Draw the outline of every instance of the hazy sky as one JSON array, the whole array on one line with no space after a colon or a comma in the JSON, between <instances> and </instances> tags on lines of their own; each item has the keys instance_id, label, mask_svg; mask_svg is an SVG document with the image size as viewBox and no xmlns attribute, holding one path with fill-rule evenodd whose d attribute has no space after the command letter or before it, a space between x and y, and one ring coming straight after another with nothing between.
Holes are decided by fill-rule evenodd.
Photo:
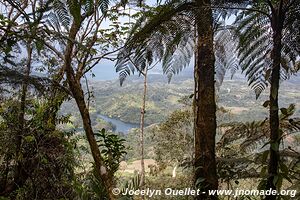
<instances>
[{"instance_id":1,"label":"hazy sky","mask_svg":"<svg viewBox=\"0 0 300 200\"><path fill-rule=\"evenodd\" d=\"M96 65L92 71L95 75L96 76L91 79L93 80L107 80L118 79L119 76L115 69L115 62L114 62L107 60L102 60L97 66ZM149 73L161 73L161 66L159 63L156 68L150 71L152 72ZM150 5L155 5L157 2L157 0L146 0L146 3ZM92 77L88 75L88 79ZM125 19L123 20L127 20L129 19ZM108 21L107 23L109 23ZM122 19L121 20L122 22Z\"/></svg>"},{"instance_id":2,"label":"hazy sky","mask_svg":"<svg viewBox=\"0 0 300 200\"><path fill-rule=\"evenodd\" d=\"M91 79L96 80L107 80L118 79L118 73L116 73L115 66L114 68L115 62L110 61L106 60L104 60L101 62L96 66L95 67L92 72L95 74L95 77ZM150 71L150 74L155 74L159 73L162 74L161 66L160 62L155 68ZM189 73L189 71L191 71L193 67L193 62L191 62L191 63L188 67L188 68L183 70L183 73ZM157 0L146 0L146 3L151 5L155 5L157 2ZM227 21L226 19L226 24L230 24L234 21L234 17L230 17ZM126 21L129 19L125 18L127 19L123 18L125 19L121 19L121 21L126 20ZM87 77L91 78L90 76Z\"/></svg>"}]
</instances>

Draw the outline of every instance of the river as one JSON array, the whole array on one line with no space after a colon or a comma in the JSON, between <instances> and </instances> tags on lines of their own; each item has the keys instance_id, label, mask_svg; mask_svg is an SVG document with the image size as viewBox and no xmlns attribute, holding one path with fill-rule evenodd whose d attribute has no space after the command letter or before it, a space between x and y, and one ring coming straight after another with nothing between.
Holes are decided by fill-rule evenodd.
<instances>
[{"instance_id":1,"label":"river","mask_svg":"<svg viewBox=\"0 0 300 200\"><path fill-rule=\"evenodd\" d=\"M138 128L140 127L139 124L136 124L124 122L118 119L112 118L109 117L104 115L98 114L97 116L106 121L107 122L109 122L116 126L116 131L114 132L122 132L126 134L128 133L130 129L134 128Z\"/></svg>"}]
</instances>

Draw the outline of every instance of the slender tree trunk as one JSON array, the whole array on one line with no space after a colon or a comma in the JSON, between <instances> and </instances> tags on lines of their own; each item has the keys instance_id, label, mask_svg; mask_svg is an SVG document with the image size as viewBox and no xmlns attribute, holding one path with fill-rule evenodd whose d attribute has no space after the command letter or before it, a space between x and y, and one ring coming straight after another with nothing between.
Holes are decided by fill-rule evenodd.
<instances>
[{"instance_id":1,"label":"slender tree trunk","mask_svg":"<svg viewBox=\"0 0 300 200\"><path fill-rule=\"evenodd\" d=\"M16 163L14 178L13 182L7 185L4 190L0 194L3 195L8 195L19 187L20 187L24 184L28 177L28 175L25 170L24 167L24 160L20 160L20 153L22 144L22 140L24 132L25 117L26 99L28 87L28 78L30 74L31 69L32 57L32 53L31 40L29 40L26 45L27 55L27 59L25 67L25 77L22 83L21 95L20 100L20 108L18 116L19 121L17 134L15 138L16 140L16 151L15 155ZM27 163L30 161L26 161Z\"/></svg>"},{"instance_id":2,"label":"slender tree trunk","mask_svg":"<svg viewBox=\"0 0 300 200\"><path fill-rule=\"evenodd\" d=\"M194 72L195 84L194 107L194 123L195 145L195 178L196 184L200 179L204 179L199 188L206 193L195 198L198 199L217 199L217 196L208 196L208 190L214 190L218 189L218 179L216 170L215 147L216 125L216 114L215 91L215 82L214 78L215 72L214 64L215 60L213 46L212 10L207 6L211 4L210 0L203 0L199 1L196 1L197 6L196 15L197 41L196 58L195 68Z\"/></svg>"},{"instance_id":3,"label":"slender tree trunk","mask_svg":"<svg viewBox=\"0 0 300 200\"><path fill-rule=\"evenodd\" d=\"M86 135L88 141L90 146L95 165L96 172L102 180L107 192L109 199L113 200L116 197L112 193L113 186L113 182L112 177L109 172L105 165L103 160L95 138L91 123L90 115L84 98L84 93L81 86L80 82L80 78L76 79L75 73L72 67L72 58L74 43L71 41L74 41L76 37L77 31L78 33L80 27L74 22L70 30L69 38L65 52L64 57L65 58L64 63L65 68L70 89L76 102L80 112L83 121L83 125Z\"/></svg>"},{"instance_id":4,"label":"slender tree trunk","mask_svg":"<svg viewBox=\"0 0 300 200\"><path fill-rule=\"evenodd\" d=\"M79 109L83 122L83 126L86 134L87 140L88 140L95 163L95 167L96 171L101 178L109 196L109 199L115 199L114 195L111 192L113 188L113 182L112 178L109 174L109 172L104 163L98 146L95 138L91 123L90 115L85 101L84 98L84 93L79 82L72 78L73 77L69 71L70 69L69 67L65 68L68 70L67 75L70 88L71 91Z\"/></svg>"},{"instance_id":5,"label":"slender tree trunk","mask_svg":"<svg viewBox=\"0 0 300 200\"><path fill-rule=\"evenodd\" d=\"M17 189L17 188L22 186L28 178L28 174L26 172L24 168L24 160L27 158L23 158L23 160L20 160L20 155L22 143L22 139L24 134L25 114L26 103L26 99L28 87L28 78L30 74L31 69L32 57L32 49L31 45L32 41L28 39L26 46L27 56L27 60L25 66L24 80L22 82L21 94L20 99L20 107L18 115L18 118L19 122L17 132L15 136L16 149L15 156L16 163L13 181L5 186L4 190L0 191L0 195L6 196ZM27 163L30 161L26 161Z\"/></svg>"},{"instance_id":6,"label":"slender tree trunk","mask_svg":"<svg viewBox=\"0 0 300 200\"><path fill-rule=\"evenodd\" d=\"M28 78L30 74L31 69L32 51L31 42L32 41L28 42L26 49L27 49L27 60L25 68L25 77L22 84L21 98L20 105L20 110L18 118L19 118L19 133L17 136L17 146L20 147L24 126L25 121L24 117L25 115L26 99L28 87ZM17 150L17 154L18 154L20 149L18 147Z\"/></svg>"},{"instance_id":7,"label":"slender tree trunk","mask_svg":"<svg viewBox=\"0 0 300 200\"><path fill-rule=\"evenodd\" d=\"M282 38L282 32L283 20L280 14L273 13L272 25L273 33L273 46L272 53L271 57L273 61L272 68L271 78L270 97L270 108L269 112L270 122L270 128L271 132L270 139L270 158L269 162L268 171L267 189L271 189L276 190L276 182L274 182L275 178L278 174L278 169L280 157L279 153L280 139L281 138L279 126L279 115L278 96L280 76L281 51L282 46L281 42ZM266 199L269 200L275 200L277 196L267 196Z\"/></svg>"},{"instance_id":8,"label":"slender tree trunk","mask_svg":"<svg viewBox=\"0 0 300 200\"><path fill-rule=\"evenodd\" d=\"M147 86L147 74L148 70L149 69L145 68L144 73L144 87L143 96L141 112L140 127L140 139L141 161L141 179L140 186L143 188L145 184L145 172L144 155L144 123L145 115L146 109L145 111L146 104Z\"/></svg>"}]
</instances>

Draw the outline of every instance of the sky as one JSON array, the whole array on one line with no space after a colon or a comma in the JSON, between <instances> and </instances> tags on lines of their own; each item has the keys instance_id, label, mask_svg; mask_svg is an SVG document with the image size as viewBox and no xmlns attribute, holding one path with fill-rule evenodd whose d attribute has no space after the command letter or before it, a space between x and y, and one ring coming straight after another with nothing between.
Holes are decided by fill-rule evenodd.
<instances>
[{"instance_id":1,"label":"sky","mask_svg":"<svg viewBox=\"0 0 300 200\"><path fill-rule=\"evenodd\" d=\"M109 60L102 60L98 65L93 68L92 72L95 76L96 77L91 77L90 75L86 76L90 79L95 80L111 80L118 79L119 75L116 71L115 66L115 62L113 62ZM161 66L159 63L158 66L150 71L150 74L154 74L161 73L162 75ZM145 0L146 4L154 6L157 2L157 0ZM123 20L127 22L129 18L125 18L120 20L122 22ZM107 20L106 25L109 25L108 22Z\"/></svg>"},{"instance_id":2,"label":"sky","mask_svg":"<svg viewBox=\"0 0 300 200\"><path fill-rule=\"evenodd\" d=\"M98 80L113 80L118 79L119 75L116 71L115 66L115 62L110 61L106 60L104 62L104 60L101 62L93 68L92 73L96 76L92 78L91 73L88 73L87 76L88 79L97 81ZM149 71L149 74L163 74L161 67L161 64L158 64L157 66ZM189 72L193 70L193 66L191 63L187 68L182 71L182 73L191 73Z\"/></svg>"},{"instance_id":3,"label":"sky","mask_svg":"<svg viewBox=\"0 0 300 200\"><path fill-rule=\"evenodd\" d=\"M101 62L92 69L92 71L87 74L88 79L93 80L113 80L118 79L119 75L116 71L115 66L115 62L113 62L109 60L102 60ZM158 64L154 69L150 70L149 74L162 74L161 64ZM188 73L193 70L193 65L191 61L191 64L185 69L184 69L182 73ZM157 0L146 0L146 3L153 6L157 3ZM104 21L104 27L108 27L110 23L109 21ZM120 20L121 21L128 22L128 18L127 17ZM95 76L95 77L90 75L93 73Z\"/></svg>"},{"instance_id":4,"label":"sky","mask_svg":"<svg viewBox=\"0 0 300 200\"><path fill-rule=\"evenodd\" d=\"M94 68L92 71L92 73L96 76L94 77L88 76L89 79L96 80L111 80L118 79L119 76L115 69L115 62L113 62L108 60L104 60L101 62L96 66ZM161 64L159 63L156 67L149 72L149 74L162 74ZM191 63L187 68L182 71L182 73L188 73L193 70L193 64L191 61ZM146 3L153 6L156 5L157 1L158 0L146 0ZM235 18L231 17L227 20L226 19L226 24L232 24ZM122 22L124 19L127 23L128 18L124 18L120 20ZM108 26L108 24L110 22L106 22Z\"/></svg>"}]
</instances>

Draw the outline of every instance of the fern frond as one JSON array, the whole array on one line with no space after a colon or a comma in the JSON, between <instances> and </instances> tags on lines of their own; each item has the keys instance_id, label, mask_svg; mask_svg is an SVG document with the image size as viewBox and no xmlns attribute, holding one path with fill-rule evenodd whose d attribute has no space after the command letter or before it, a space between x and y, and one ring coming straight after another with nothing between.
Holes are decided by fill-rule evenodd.
<instances>
[{"instance_id":1,"label":"fern frond","mask_svg":"<svg viewBox=\"0 0 300 200\"><path fill-rule=\"evenodd\" d=\"M93 10L95 6L95 4L94 0L84 0L83 3L83 10L87 13L91 12Z\"/></svg>"},{"instance_id":2,"label":"fern frond","mask_svg":"<svg viewBox=\"0 0 300 200\"><path fill-rule=\"evenodd\" d=\"M101 0L97 1L98 3L97 7L99 7L102 13L105 14L107 12L110 2L110 0Z\"/></svg>"},{"instance_id":3,"label":"fern frond","mask_svg":"<svg viewBox=\"0 0 300 200\"><path fill-rule=\"evenodd\" d=\"M76 0L67 0L67 5L70 13L73 18L74 21L78 24L80 23L81 19L81 5L80 1Z\"/></svg>"},{"instance_id":4,"label":"fern frond","mask_svg":"<svg viewBox=\"0 0 300 200\"><path fill-rule=\"evenodd\" d=\"M273 47L272 34L272 30L270 26L270 19L266 16L258 12L244 11L237 16L236 21L237 25L236 32L236 36L239 40L238 49L238 56L240 60L241 68L248 78L248 84L255 92L257 99L263 91L267 88L270 81L270 77L271 69L273 65L271 57L271 52ZM295 33L295 31L300 24L298 20L291 13L287 15L285 27L283 31L282 48L282 53L280 77L281 81L289 79L294 72L295 63L299 60L299 49L300 42L295 40L299 38L299 34ZM262 7L258 4L254 4L251 6L260 6L256 9L260 9L267 13L271 12L267 6Z\"/></svg>"},{"instance_id":5,"label":"fern frond","mask_svg":"<svg viewBox=\"0 0 300 200\"><path fill-rule=\"evenodd\" d=\"M163 71L170 79L173 74L179 73L182 69L188 65L193 54L194 43L192 34L193 32L193 27L188 22L189 20L186 15L182 15L180 14L172 16L169 21L161 21L160 17L149 15L146 12L140 19L138 19L136 24L132 29L132 34L134 33L127 42L125 48L119 53L116 68L117 72L119 72L121 84L122 84L126 77L135 71L131 66L136 66L138 71L142 71L146 68L146 63L149 65L155 61L160 60L162 61ZM151 32L144 34L145 30L155 22L156 24L157 22L162 23ZM168 12L175 12L177 7L169 7L172 5L166 5L163 7L167 7ZM170 13L165 16L162 12L164 10L158 9L158 15L160 12L160 16L164 16L168 18ZM144 37L136 39L138 34L143 34ZM139 26L141 21L143 21L141 29Z\"/></svg>"},{"instance_id":6,"label":"fern frond","mask_svg":"<svg viewBox=\"0 0 300 200\"><path fill-rule=\"evenodd\" d=\"M264 120L249 122L234 122L226 123L219 126L226 130L223 135L218 144L218 145L223 147L229 144L234 142L238 142L242 151L250 151L259 147L258 145L263 146L269 139L270 134L269 119L267 118ZM299 133L300 129L300 119L296 117L292 117L295 112L295 105L291 104L288 108L282 108L280 118L280 128L283 133L283 137L293 134Z\"/></svg>"},{"instance_id":7,"label":"fern frond","mask_svg":"<svg viewBox=\"0 0 300 200\"><path fill-rule=\"evenodd\" d=\"M61 0L53 0L53 7L54 11L56 14L59 20L59 22L61 22L64 27L68 30L71 23L71 19L70 14L67 7L66 2L64 2Z\"/></svg>"},{"instance_id":8,"label":"fern frond","mask_svg":"<svg viewBox=\"0 0 300 200\"><path fill-rule=\"evenodd\" d=\"M9 67L0 66L0 84L4 84L15 85L19 86L23 84L25 79L28 83L29 85L30 86L35 89L42 94L47 91L50 86L54 86L68 93L69 93L64 87L48 78L44 77L34 76L35 75L26 76L23 74L15 70L8 68Z\"/></svg>"},{"instance_id":9,"label":"fern frond","mask_svg":"<svg viewBox=\"0 0 300 200\"><path fill-rule=\"evenodd\" d=\"M216 81L216 87L219 89L223 82L223 80L227 71L230 70L231 72L231 78L239 68L239 66L238 59L236 55L237 51L236 47L237 43L234 37L234 33L230 30L224 30L218 31L215 33L214 40L214 46L216 62L215 61Z\"/></svg>"}]
</instances>

